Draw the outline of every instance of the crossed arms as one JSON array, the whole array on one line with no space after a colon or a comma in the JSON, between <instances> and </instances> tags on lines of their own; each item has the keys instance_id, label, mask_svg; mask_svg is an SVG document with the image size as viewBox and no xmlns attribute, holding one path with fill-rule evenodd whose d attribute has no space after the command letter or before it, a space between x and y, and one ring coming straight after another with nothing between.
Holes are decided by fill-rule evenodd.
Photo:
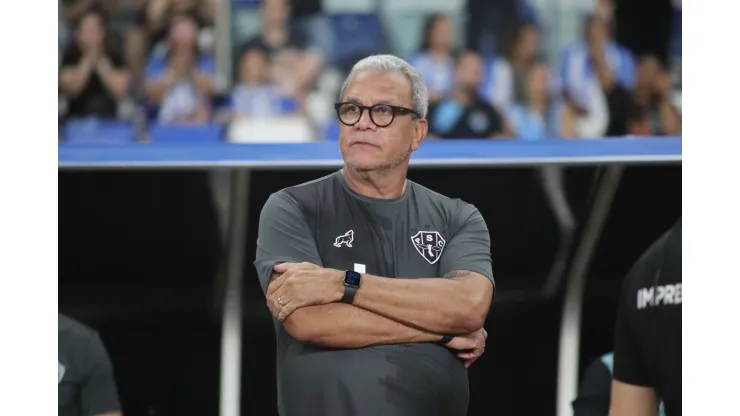
<instances>
[{"instance_id":1,"label":"crossed arms","mask_svg":"<svg viewBox=\"0 0 740 416\"><path fill-rule=\"evenodd\" d=\"M275 268L286 271L281 275L275 273L268 289L268 305L275 316L282 320L285 329L300 341L336 348L355 348L378 344L409 342L431 342L441 340L442 334L459 335L469 334L481 329L490 305L493 287L489 279L475 272L462 271L448 273L445 279L432 278L418 279L394 279L364 274L363 281L352 305L337 303L343 296L342 272L305 264L281 264ZM291 300L282 306L278 298ZM302 304L314 302L320 303L306 306Z\"/></svg>"},{"instance_id":2,"label":"crossed arms","mask_svg":"<svg viewBox=\"0 0 740 416\"><path fill-rule=\"evenodd\" d=\"M485 340L485 333L482 329L494 292L492 281L480 272L490 273L490 246L488 232L480 214L472 208L468 219L447 245L440 261L440 270L448 270L442 279L437 277L408 279L399 279L363 274L361 286L352 305L339 303L344 292L343 271L323 268L313 239L296 201L286 195L280 193L272 195L263 209L260 220L256 266L261 276L270 275L269 281L262 282L267 296L268 306L275 317L281 320L286 331L300 341L335 348L357 348L371 345L413 342L432 342L440 340L444 334L457 335L451 344L468 346L472 349L473 334L478 333L477 341ZM466 270L464 264L470 264L470 270ZM466 336L471 341L465 344Z\"/></svg>"}]
</instances>

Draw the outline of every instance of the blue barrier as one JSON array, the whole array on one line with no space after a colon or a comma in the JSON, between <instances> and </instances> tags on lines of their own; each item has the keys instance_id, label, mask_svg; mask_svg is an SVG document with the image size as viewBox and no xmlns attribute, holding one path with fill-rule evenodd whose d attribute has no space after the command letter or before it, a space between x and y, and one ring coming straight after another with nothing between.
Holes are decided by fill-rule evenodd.
<instances>
[{"instance_id":1,"label":"blue barrier","mask_svg":"<svg viewBox=\"0 0 740 416\"><path fill-rule=\"evenodd\" d=\"M221 167L274 168L329 167L340 166L342 162L337 142L328 142L272 144L235 144L223 142L211 142L201 143L189 141L181 143L140 143L117 146L60 143L58 147L58 164L60 168L71 167ZM664 138L628 138L593 140L549 140L537 142L494 140L428 140L412 155L411 164L417 166L481 166L504 165L576 164L633 163L677 162L681 160L681 137Z\"/></svg>"}]
</instances>

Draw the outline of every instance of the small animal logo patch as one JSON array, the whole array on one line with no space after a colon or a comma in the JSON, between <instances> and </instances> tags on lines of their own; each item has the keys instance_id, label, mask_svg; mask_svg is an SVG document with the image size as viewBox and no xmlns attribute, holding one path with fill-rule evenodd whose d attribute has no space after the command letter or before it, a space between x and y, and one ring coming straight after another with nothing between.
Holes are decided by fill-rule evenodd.
<instances>
[{"instance_id":1,"label":"small animal logo patch","mask_svg":"<svg viewBox=\"0 0 740 416\"><path fill-rule=\"evenodd\" d=\"M353 230L349 230L344 234L337 237L333 245L336 247L340 247L344 244L348 247L352 248L352 245L354 234Z\"/></svg>"},{"instance_id":2,"label":"small animal logo patch","mask_svg":"<svg viewBox=\"0 0 740 416\"><path fill-rule=\"evenodd\" d=\"M413 243L418 253L423 257L431 264L436 263L440 258L446 242L444 238L436 231L420 231L411 237Z\"/></svg>"}]
</instances>

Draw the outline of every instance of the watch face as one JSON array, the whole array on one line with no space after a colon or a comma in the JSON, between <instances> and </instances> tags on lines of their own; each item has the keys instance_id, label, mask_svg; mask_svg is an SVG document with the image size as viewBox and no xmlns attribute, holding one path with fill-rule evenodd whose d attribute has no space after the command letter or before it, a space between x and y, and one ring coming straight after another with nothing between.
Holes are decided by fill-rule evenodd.
<instances>
[{"instance_id":1,"label":"watch face","mask_svg":"<svg viewBox=\"0 0 740 416\"><path fill-rule=\"evenodd\" d=\"M361 280L361 274L357 272L351 271L347 271L346 270L344 282L346 286L347 285L355 287L359 287Z\"/></svg>"}]
</instances>

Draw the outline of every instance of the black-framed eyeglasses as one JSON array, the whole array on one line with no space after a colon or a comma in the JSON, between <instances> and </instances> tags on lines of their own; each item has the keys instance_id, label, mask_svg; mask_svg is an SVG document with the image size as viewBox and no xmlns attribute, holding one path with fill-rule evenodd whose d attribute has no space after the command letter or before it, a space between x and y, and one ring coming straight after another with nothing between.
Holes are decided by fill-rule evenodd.
<instances>
[{"instance_id":1,"label":"black-framed eyeglasses","mask_svg":"<svg viewBox=\"0 0 740 416\"><path fill-rule=\"evenodd\" d=\"M335 104L335 109L340 122L349 126L354 126L361 118L364 111L368 110L372 122L379 127L386 127L392 123L397 115L412 114L418 118L422 117L413 109L385 104L376 104L372 106L365 106L352 102L341 102Z\"/></svg>"}]
</instances>

